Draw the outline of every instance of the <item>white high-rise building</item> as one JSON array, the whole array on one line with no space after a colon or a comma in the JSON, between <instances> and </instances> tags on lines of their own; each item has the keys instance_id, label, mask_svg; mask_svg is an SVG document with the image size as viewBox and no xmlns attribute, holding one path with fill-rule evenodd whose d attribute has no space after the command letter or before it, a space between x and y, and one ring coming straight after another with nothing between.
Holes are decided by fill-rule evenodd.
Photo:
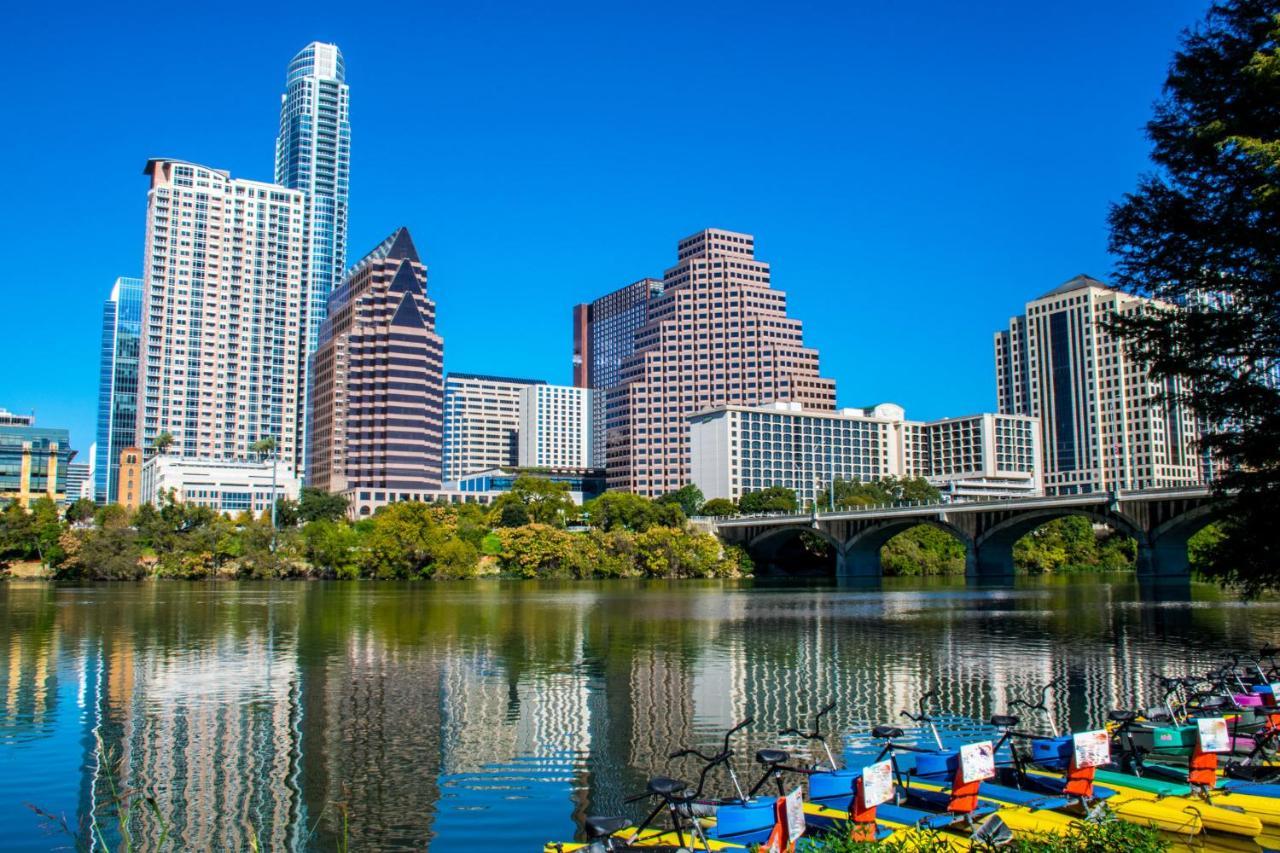
<instances>
[{"instance_id":1,"label":"white high-rise building","mask_svg":"<svg viewBox=\"0 0 1280 853\"><path fill-rule=\"evenodd\" d=\"M523 467L568 468L587 468L593 465L593 393L589 388L549 385L529 385L522 390L518 439L518 464Z\"/></svg>"},{"instance_id":2,"label":"white high-rise building","mask_svg":"<svg viewBox=\"0 0 1280 853\"><path fill-rule=\"evenodd\" d=\"M1045 493L1055 495L1194 485L1205 477L1195 445L1198 435L1195 414L1184 406L1166 406L1158 400L1163 393L1182 391L1179 380L1156 381L1126 352L1125 343L1110 334L1103 323L1109 317L1140 312L1152 301L1115 291L1097 280L1081 274L1027 304L1025 314L1011 319L1008 330L997 332L994 339L999 410L1003 413L1033 416L1039 418L1044 452Z\"/></svg>"},{"instance_id":3,"label":"white high-rise building","mask_svg":"<svg viewBox=\"0 0 1280 853\"><path fill-rule=\"evenodd\" d=\"M545 384L543 381L472 374L452 373L445 376L444 396L443 480L447 483L455 483L467 475L491 469L512 467L518 464L521 396L526 387Z\"/></svg>"},{"instance_id":4,"label":"white high-rise building","mask_svg":"<svg viewBox=\"0 0 1280 853\"><path fill-rule=\"evenodd\" d=\"M737 499L747 493L774 487L793 489L802 505L812 501L835 480L869 482L886 477L921 477L954 499L993 499L1041 494L1041 459L1038 427L1034 418L990 413L928 422L906 421L902 407L890 403L831 411L807 409L792 401L756 406L723 406L700 413L689 420L693 481L708 498Z\"/></svg>"},{"instance_id":5,"label":"white high-rise building","mask_svg":"<svg viewBox=\"0 0 1280 853\"><path fill-rule=\"evenodd\" d=\"M267 183L233 178L227 172L178 160L152 159L144 171L150 177L145 244L136 446L149 449L160 434L169 433L174 438L167 454L216 460L247 459L256 440L274 437L282 466L300 471L307 280L304 268L307 251L307 193Z\"/></svg>"}]
</instances>

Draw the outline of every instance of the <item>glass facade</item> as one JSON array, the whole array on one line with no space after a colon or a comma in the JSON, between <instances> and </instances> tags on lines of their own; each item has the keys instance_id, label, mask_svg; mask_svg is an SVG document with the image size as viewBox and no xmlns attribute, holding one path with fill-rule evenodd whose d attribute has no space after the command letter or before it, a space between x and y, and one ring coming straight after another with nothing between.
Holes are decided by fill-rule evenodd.
<instances>
[{"instance_id":1,"label":"glass facade","mask_svg":"<svg viewBox=\"0 0 1280 853\"><path fill-rule=\"evenodd\" d=\"M33 499L50 495L59 500L66 495L67 468L72 454L68 430L25 426L0 425L0 504L15 499Z\"/></svg>"},{"instance_id":2,"label":"glass facade","mask_svg":"<svg viewBox=\"0 0 1280 853\"><path fill-rule=\"evenodd\" d=\"M94 500L101 504L117 501L120 453L124 448L135 445L136 438L139 356L143 284L141 279L121 277L115 282L110 296L103 305L97 431L98 460L94 471Z\"/></svg>"},{"instance_id":3,"label":"glass facade","mask_svg":"<svg viewBox=\"0 0 1280 853\"><path fill-rule=\"evenodd\" d=\"M337 45L311 42L290 61L281 107L279 132L276 144L275 182L288 188L305 191L308 197L306 216L309 255L307 259L308 293L306 304L306 344L303 363L316 350L321 325L326 315L328 295L339 283L344 272L347 236L350 152L349 91L345 79L345 63ZM302 399L307 400L310 382L309 367L305 371ZM306 436L305 411L299 435ZM306 459L305 448L299 458Z\"/></svg>"}]
</instances>

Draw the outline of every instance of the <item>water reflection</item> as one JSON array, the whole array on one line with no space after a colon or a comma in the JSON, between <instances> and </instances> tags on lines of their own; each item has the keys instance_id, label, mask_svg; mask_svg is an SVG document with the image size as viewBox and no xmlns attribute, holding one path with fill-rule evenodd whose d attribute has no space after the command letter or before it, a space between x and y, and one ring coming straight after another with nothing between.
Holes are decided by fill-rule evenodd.
<instances>
[{"instance_id":1,"label":"water reflection","mask_svg":"<svg viewBox=\"0 0 1280 853\"><path fill-rule=\"evenodd\" d=\"M343 831L359 849L482 849L501 842L534 849L545 839L569 837L583 814L616 811L654 769L682 770L664 757L678 745L711 744L731 722L752 714L757 720L743 748L775 743L772 735L829 698L839 703L831 723L848 735L892 719L926 690L937 690L951 713L983 717L1057 676L1068 680L1052 709L1060 724L1096 722L1113 706L1151 699L1151 673L1205 668L1222 649L1280 639L1280 607L1267 603L1246 606L1203 586L1150 601L1131 579L1069 578L983 591L948 582L865 590L737 584L216 585L168 584L82 588L13 583L0 588L8 653L0 670L0 803L11 849L47 849L53 841L23 803L63 814L84 843L91 820L114 833L111 785L153 796L160 816L138 809L129 821L139 849L154 849L165 826L173 849L244 849L253 833L262 849L333 849ZM855 736L846 742L855 753L867 744Z\"/></svg>"}]
</instances>

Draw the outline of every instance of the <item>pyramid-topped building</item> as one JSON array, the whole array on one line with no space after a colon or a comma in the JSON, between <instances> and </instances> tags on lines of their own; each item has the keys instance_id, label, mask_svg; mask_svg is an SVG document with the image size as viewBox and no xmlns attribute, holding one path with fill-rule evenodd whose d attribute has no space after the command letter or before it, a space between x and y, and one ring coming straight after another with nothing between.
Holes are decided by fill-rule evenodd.
<instances>
[{"instance_id":1,"label":"pyramid-topped building","mask_svg":"<svg viewBox=\"0 0 1280 853\"><path fill-rule=\"evenodd\" d=\"M417 495L440 487L443 426L443 341L435 331L435 304L427 295L427 271L406 228L399 229L352 267L332 296L313 359L308 475L310 485L332 492L345 492L358 512L389 492Z\"/></svg>"}]
</instances>

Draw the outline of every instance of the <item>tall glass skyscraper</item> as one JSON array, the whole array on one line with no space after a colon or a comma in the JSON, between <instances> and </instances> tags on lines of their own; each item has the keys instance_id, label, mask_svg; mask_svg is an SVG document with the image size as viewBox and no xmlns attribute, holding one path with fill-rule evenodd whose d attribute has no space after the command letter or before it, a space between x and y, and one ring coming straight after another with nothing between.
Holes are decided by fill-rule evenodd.
<instances>
[{"instance_id":1,"label":"tall glass skyscraper","mask_svg":"<svg viewBox=\"0 0 1280 853\"><path fill-rule=\"evenodd\" d=\"M97 428L97 445L99 458L95 460L93 493L96 503L114 502L117 498L120 452L135 443L143 281L137 278L119 277L103 307L100 359L100 381Z\"/></svg>"},{"instance_id":2,"label":"tall glass skyscraper","mask_svg":"<svg viewBox=\"0 0 1280 853\"><path fill-rule=\"evenodd\" d=\"M275 183L308 193L306 220L308 251L307 263L306 344L303 360L316 350L320 327L325 318L328 295L340 281L344 271L347 236L350 147L349 97L343 57L337 45L312 42L295 55L288 65L286 89L281 98L280 128L276 143ZM303 400L308 399L309 375L304 377ZM306 434L304 410L298 433L303 438Z\"/></svg>"}]
</instances>

